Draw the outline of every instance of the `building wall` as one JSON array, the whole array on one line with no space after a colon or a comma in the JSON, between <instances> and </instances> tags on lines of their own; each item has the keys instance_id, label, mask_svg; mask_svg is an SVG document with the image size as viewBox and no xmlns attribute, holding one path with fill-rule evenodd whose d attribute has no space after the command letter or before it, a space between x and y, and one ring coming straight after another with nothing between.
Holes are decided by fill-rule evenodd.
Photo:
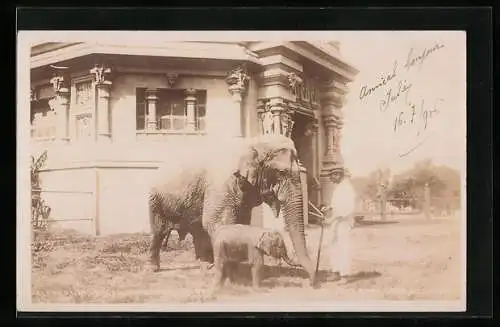
<instances>
[{"instance_id":1,"label":"building wall","mask_svg":"<svg viewBox=\"0 0 500 327\"><path fill-rule=\"evenodd\" d=\"M50 227L56 227L60 226L66 228L75 229L87 233L94 234L95 227L94 225L96 213L95 200L95 171L91 168L80 168L78 169L66 169L48 170L41 172L40 176L43 193L42 197L45 202L51 209L50 220Z\"/></svg>"},{"instance_id":2,"label":"building wall","mask_svg":"<svg viewBox=\"0 0 500 327\"><path fill-rule=\"evenodd\" d=\"M156 169L153 167L144 167L116 168L110 167L108 168L98 168L98 185L99 199L98 206L99 210L98 225L100 235L105 235L117 233L149 233L150 231L148 208L148 186L152 174Z\"/></svg>"}]
</instances>

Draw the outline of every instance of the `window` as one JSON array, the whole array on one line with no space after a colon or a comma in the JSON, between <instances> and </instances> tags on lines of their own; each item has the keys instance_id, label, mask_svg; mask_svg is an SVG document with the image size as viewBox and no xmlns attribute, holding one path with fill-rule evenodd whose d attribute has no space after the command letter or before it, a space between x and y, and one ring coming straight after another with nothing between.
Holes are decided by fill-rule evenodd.
<instances>
[{"instance_id":1,"label":"window","mask_svg":"<svg viewBox=\"0 0 500 327\"><path fill-rule=\"evenodd\" d=\"M72 106L72 110L75 116L74 126L75 136L77 140L90 140L94 134L93 132L94 126L93 111L95 103L95 94L92 80L86 79L74 83L74 103Z\"/></svg>"},{"instance_id":2,"label":"window","mask_svg":"<svg viewBox=\"0 0 500 327\"><path fill-rule=\"evenodd\" d=\"M76 90L75 98L75 102L78 112L83 113L92 112L92 100L91 102L93 92L92 91L92 81L86 81L80 82L75 84L75 92Z\"/></svg>"},{"instance_id":3,"label":"window","mask_svg":"<svg viewBox=\"0 0 500 327\"><path fill-rule=\"evenodd\" d=\"M156 103L155 121L148 127L148 99L147 101L148 91L144 88L138 88L136 91L136 102L137 118L136 125L138 130L143 130L151 128L155 130L170 132L182 132L187 130L190 124L189 119L191 116L188 110L190 110L188 104L186 90L178 89L158 89L155 93L158 99ZM206 90L196 90L193 97L197 99L193 102L194 108L194 131L205 131L206 99Z\"/></svg>"}]
</instances>

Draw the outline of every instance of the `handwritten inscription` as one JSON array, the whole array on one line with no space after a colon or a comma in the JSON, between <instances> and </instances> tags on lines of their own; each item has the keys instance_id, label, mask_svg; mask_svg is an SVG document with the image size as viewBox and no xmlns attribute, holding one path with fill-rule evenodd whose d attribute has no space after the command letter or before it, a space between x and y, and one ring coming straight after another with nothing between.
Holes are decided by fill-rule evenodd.
<instances>
[{"instance_id":1,"label":"handwritten inscription","mask_svg":"<svg viewBox=\"0 0 500 327\"><path fill-rule=\"evenodd\" d=\"M401 95L406 94L408 94L412 86L412 84L405 79L406 80L400 80L397 85L396 89L389 87L387 90L384 98L380 100L380 111L384 112L385 111L389 108L391 104L397 102Z\"/></svg>"},{"instance_id":2,"label":"handwritten inscription","mask_svg":"<svg viewBox=\"0 0 500 327\"><path fill-rule=\"evenodd\" d=\"M381 77L379 82L376 84L371 86L365 85L362 86L359 97L360 100L373 94L379 89L386 85L397 76L397 69L398 63L396 60L394 63L393 71L390 73L386 74Z\"/></svg>"},{"instance_id":3,"label":"handwritten inscription","mask_svg":"<svg viewBox=\"0 0 500 327\"><path fill-rule=\"evenodd\" d=\"M430 55L443 48L444 48L444 44L436 43L435 45L429 48L424 48L422 52L419 54L415 55L415 51L414 48L410 48L409 52L407 56L406 62L404 66L406 68L406 72L416 65L420 68L428 57Z\"/></svg>"},{"instance_id":4,"label":"handwritten inscription","mask_svg":"<svg viewBox=\"0 0 500 327\"><path fill-rule=\"evenodd\" d=\"M406 58L401 61L405 64L401 65L395 59L391 70L380 75L378 82L371 85L366 83L360 87L359 100L365 100L372 97L379 97L379 111L383 113L390 111L393 120L392 127L394 134L406 129L415 130L416 136L421 140L421 134L428 129L430 123L440 112L440 106L444 99L439 97L435 98L429 98L419 97L416 93L417 88L411 75L407 74L414 67L418 68L418 73L429 57L433 55L446 46L436 41L432 46L428 46L422 49L410 48L407 53ZM423 140L412 146L410 151L403 154L406 155L423 144Z\"/></svg>"}]
</instances>

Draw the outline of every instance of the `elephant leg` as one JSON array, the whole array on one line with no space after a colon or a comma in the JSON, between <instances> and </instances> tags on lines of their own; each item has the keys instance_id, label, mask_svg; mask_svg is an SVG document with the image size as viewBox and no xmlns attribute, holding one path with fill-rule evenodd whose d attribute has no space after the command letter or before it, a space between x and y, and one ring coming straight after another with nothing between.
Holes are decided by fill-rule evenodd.
<instances>
[{"instance_id":1,"label":"elephant leg","mask_svg":"<svg viewBox=\"0 0 500 327\"><path fill-rule=\"evenodd\" d=\"M224 250L223 245L219 243L214 245L214 255L215 259L214 264L215 271L212 288L212 292L216 292L221 289L226 276L225 271L226 267L225 256L223 252Z\"/></svg>"},{"instance_id":2,"label":"elephant leg","mask_svg":"<svg viewBox=\"0 0 500 327\"><path fill-rule=\"evenodd\" d=\"M237 263L235 262L227 262L225 266L225 270L226 278L228 278L231 283L234 283L235 281L235 275L237 268Z\"/></svg>"},{"instance_id":3,"label":"elephant leg","mask_svg":"<svg viewBox=\"0 0 500 327\"><path fill-rule=\"evenodd\" d=\"M251 269L252 279L252 286L255 290L260 288L261 279L261 275L263 264L264 264L263 255L259 253L253 253L251 257L252 257L252 265Z\"/></svg>"},{"instance_id":4,"label":"elephant leg","mask_svg":"<svg viewBox=\"0 0 500 327\"><path fill-rule=\"evenodd\" d=\"M153 271L160 271L160 252L163 240L164 240L167 232L171 230L167 226L166 220L160 223L160 224L153 226L153 235L150 248L150 263L152 267Z\"/></svg>"},{"instance_id":5,"label":"elephant leg","mask_svg":"<svg viewBox=\"0 0 500 327\"><path fill-rule=\"evenodd\" d=\"M150 260L151 264L153 267L154 271L159 271L160 269L160 249L165 235L164 235L163 231L158 231L153 234L152 243L151 242L150 253Z\"/></svg>"},{"instance_id":6,"label":"elephant leg","mask_svg":"<svg viewBox=\"0 0 500 327\"><path fill-rule=\"evenodd\" d=\"M195 250L196 259L201 261L206 262L211 264L214 263L214 250L212 246L212 242L209 234L203 228L200 224L199 226L195 226L191 231L192 236Z\"/></svg>"}]
</instances>

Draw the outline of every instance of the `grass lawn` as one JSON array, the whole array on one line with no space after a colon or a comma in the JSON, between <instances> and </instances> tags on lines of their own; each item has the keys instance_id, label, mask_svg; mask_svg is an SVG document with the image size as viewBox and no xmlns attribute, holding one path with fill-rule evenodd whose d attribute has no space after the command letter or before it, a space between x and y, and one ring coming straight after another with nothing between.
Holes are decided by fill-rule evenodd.
<instances>
[{"instance_id":1,"label":"grass lawn","mask_svg":"<svg viewBox=\"0 0 500 327\"><path fill-rule=\"evenodd\" d=\"M195 260L190 236L183 242L178 242L175 233L170 238L168 251L163 251L161 256L162 270L154 274L144 269L148 259L149 235L137 234L91 237L68 231L56 233L39 233L32 245L32 297L34 303L169 303L173 304L227 301L232 303L262 301L284 302L295 299L302 301L355 300L443 300L448 301L459 300L462 286L461 275L460 218L437 218L427 221L421 217L394 217L386 223L361 224L353 229L353 276L346 281L336 282L325 282L320 289L310 289L304 271L286 266L276 267L271 261L265 270L262 290L254 291L250 285L250 268L244 264L240 265L241 278L234 284L226 283L222 292L215 297L208 293L214 270L203 270ZM319 235L319 228L309 228L307 232L308 247L312 257L316 258ZM320 272L327 266L324 254L320 263Z\"/></svg>"}]
</instances>

